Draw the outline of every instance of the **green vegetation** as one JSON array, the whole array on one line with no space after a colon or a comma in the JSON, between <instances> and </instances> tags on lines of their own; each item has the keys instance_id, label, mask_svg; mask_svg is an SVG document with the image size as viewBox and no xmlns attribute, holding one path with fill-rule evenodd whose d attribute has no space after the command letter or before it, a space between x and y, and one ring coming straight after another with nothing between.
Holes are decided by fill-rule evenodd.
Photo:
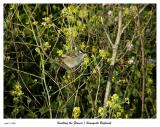
<instances>
[{"instance_id":1,"label":"green vegetation","mask_svg":"<svg viewBox=\"0 0 160 127\"><path fill-rule=\"evenodd\" d=\"M67 4L4 4L4 93L4 118L156 118L156 66L155 62L156 58L156 5L152 4L145 5L143 4ZM60 56L66 53L75 50L80 50L86 54L82 63L77 69L65 69L61 64Z\"/></svg>"}]
</instances>

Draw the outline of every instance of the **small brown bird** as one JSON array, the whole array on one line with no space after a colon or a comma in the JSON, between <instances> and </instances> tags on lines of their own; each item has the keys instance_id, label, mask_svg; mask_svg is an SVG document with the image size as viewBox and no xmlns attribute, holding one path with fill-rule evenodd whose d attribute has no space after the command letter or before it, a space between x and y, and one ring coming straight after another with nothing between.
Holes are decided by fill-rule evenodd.
<instances>
[{"instance_id":1,"label":"small brown bird","mask_svg":"<svg viewBox=\"0 0 160 127\"><path fill-rule=\"evenodd\" d=\"M61 59L64 64L69 68L71 69L77 66L82 63L83 59L85 55L85 54L80 51L73 51L69 52L65 54L61 55Z\"/></svg>"}]
</instances>

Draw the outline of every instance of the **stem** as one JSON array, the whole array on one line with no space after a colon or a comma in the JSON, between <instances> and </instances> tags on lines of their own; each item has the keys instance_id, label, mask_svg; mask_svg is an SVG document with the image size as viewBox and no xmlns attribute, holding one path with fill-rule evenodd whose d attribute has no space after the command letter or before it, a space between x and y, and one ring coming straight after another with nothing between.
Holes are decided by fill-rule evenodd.
<instances>
[{"instance_id":1,"label":"stem","mask_svg":"<svg viewBox=\"0 0 160 127\"><path fill-rule=\"evenodd\" d=\"M142 7L144 8L140 8L142 9L134 16L134 18L129 21L122 29L122 34L127 27L128 27L131 22L131 21L136 19L138 15L142 13L144 9L149 5L147 4Z\"/></svg>"},{"instance_id":2,"label":"stem","mask_svg":"<svg viewBox=\"0 0 160 127\"><path fill-rule=\"evenodd\" d=\"M141 64L142 78L142 93L141 97L142 101L142 108L141 111L142 109L141 116L143 119L144 115L144 97L145 83L145 72L144 65L145 67L144 56L145 58L144 53L144 45L143 34L144 36L143 31L141 31L140 17L138 14L138 20L137 24L138 22L139 36L139 40L141 44L141 55L142 61L141 59L142 66Z\"/></svg>"},{"instance_id":3,"label":"stem","mask_svg":"<svg viewBox=\"0 0 160 127\"><path fill-rule=\"evenodd\" d=\"M113 46L113 44L109 35L105 28L104 29L105 33L109 42L111 46L112 48ZM104 25L102 16L101 19L102 25Z\"/></svg>"},{"instance_id":4,"label":"stem","mask_svg":"<svg viewBox=\"0 0 160 127\"><path fill-rule=\"evenodd\" d=\"M49 109L50 117L51 119L52 117L52 113L50 101L50 97L48 89L45 78L45 69L44 64L45 66L44 61L44 56L41 52L39 55L40 55L40 68L42 68L42 81L44 85L47 96L47 104ZM39 41L38 40L37 36L36 35L35 31L33 27L32 22L30 17L32 17L33 20L33 18L30 11L28 13L27 10L29 10L27 6L24 6L24 11L25 9L26 14L28 17L31 27L31 28L33 35L34 38L38 47L40 46L43 52L43 48L41 42L41 39L39 39ZM39 35L38 29L36 29L38 33ZM40 45L39 43L37 42L40 42Z\"/></svg>"},{"instance_id":5,"label":"stem","mask_svg":"<svg viewBox=\"0 0 160 127\"><path fill-rule=\"evenodd\" d=\"M52 111L50 101L50 97L48 89L45 78L45 71L44 64L44 60L41 55L41 61L43 61L41 65L42 69L42 73L43 81L45 89L47 96L48 105L50 116L51 119L52 117Z\"/></svg>"},{"instance_id":6,"label":"stem","mask_svg":"<svg viewBox=\"0 0 160 127\"><path fill-rule=\"evenodd\" d=\"M17 73L21 73L32 76L37 78L42 79L42 78L38 76L31 73L30 73L16 69L17 68L12 68L8 66L4 65L4 67L17 72Z\"/></svg>"},{"instance_id":7,"label":"stem","mask_svg":"<svg viewBox=\"0 0 160 127\"><path fill-rule=\"evenodd\" d=\"M98 76L98 86L96 94L95 103L95 107L97 107L97 102L98 96L100 85L100 77L101 75L100 68L101 67L97 66Z\"/></svg>"},{"instance_id":8,"label":"stem","mask_svg":"<svg viewBox=\"0 0 160 127\"><path fill-rule=\"evenodd\" d=\"M110 66L111 65L110 73L109 71L109 76L106 87L104 101L104 106L105 108L105 104L108 100L109 94L110 94L111 84L113 74L115 62L118 48L119 42L120 44L120 39L122 31L122 12L120 9L118 19L118 31L115 43L113 46L112 59Z\"/></svg>"}]
</instances>

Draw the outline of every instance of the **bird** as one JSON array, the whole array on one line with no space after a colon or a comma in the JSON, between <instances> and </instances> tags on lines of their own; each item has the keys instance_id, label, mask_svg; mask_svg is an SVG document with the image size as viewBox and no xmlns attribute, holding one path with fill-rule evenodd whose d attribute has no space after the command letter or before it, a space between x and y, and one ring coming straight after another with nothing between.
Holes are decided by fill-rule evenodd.
<instances>
[{"instance_id":1,"label":"bird","mask_svg":"<svg viewBox=\"0 0 160 127\"><path fill-rule=\"evenodd\" d=\"M61 59L64 64L70 69L71 69L81 64L85 55L85 54L80 51L69 51L71 52L67 52L66 54L61 55Z\"/></svg>"}]
</instances>

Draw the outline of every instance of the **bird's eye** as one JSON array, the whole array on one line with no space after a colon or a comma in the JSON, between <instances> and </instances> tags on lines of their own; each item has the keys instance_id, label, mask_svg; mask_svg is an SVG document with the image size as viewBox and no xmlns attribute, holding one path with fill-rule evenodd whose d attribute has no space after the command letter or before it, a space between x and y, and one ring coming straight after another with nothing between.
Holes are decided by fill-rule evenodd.
<instances>
[{"instance_id":1,"label":"bird's eye","mask_svg":"<svg viewBox=\"0 0 160 127\"><path fill-rule=\"evenodd\" d=\"M80 54L83 54L82 51L79 51Z\"/></svg>"}]
</instances>

